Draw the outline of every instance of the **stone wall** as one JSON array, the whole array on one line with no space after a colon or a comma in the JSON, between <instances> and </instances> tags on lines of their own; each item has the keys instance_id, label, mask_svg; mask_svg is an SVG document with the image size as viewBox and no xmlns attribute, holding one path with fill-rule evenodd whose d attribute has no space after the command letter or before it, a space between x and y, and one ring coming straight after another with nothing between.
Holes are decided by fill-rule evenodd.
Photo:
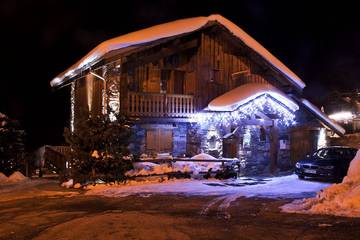
<instances>
[{"instance_id":1,"label":"stone wall","mask_svg":"<svg viewBox=\"0 0 360 240\"><path fill-rule=\"evenodd\" d=\"M132 138L130 142L131 142L129 146L130 152L136 155L139 155L145 152L145 146L146 130L143 128L138 124L136 124L133 128L133 134L131 138Z\"/></svg>"},{"instance_id":2,"label":"stone wall","mask_svg":"<svg viewBox=\"0 0 360 240\"><path fill-rule=\"evenodd\" d=\"M172 126L173 136L173 148L172 155L176 157L186 156L190 157L203 152L207 153L218 158L223 156L223 137L233 131L235 128L227 127L218 128L210 126L205 127L198 124L182 123L175 124L151 124L150 128L159 128ZM237 156L242 162L241 174L246 176L265 174L269 173L270 157L270 129L257 126L239 126L236 132L234 130L234 144L237 144L238 153ZM146 153L146 129L149 128L149 124L139 125L134 126L134 134L131 146L132 152L137 154ZM290 149L279 149L278 155L277 166L280 171L285 171L292 168L290 161ZM280 140L288 140L288 129L284 128L280 128Z\"/></svg>"},{"instance_id":3,"label":"stone wall","mask_svg":"<svg viewBox=\"0 0 360 240\"><path fill-rule=\"evenodd\" d=\"M186 155L187 149L187 134L188 124L186 123L178 123L174 125L173 132L173 156L177 157L181 157Z\"/></svg>"},{"instance_id":4,"label":"stone wall","mask_svg":"<svg viewBox=\"0 0 360 240\"><path fill-rule=\"evenodd\" d=\"M166 124L136 124L133 128L134 133L132 137L131 143L129 147L131 152L135 154L139 155L143 153L150 154L146 149L146 133L147 129L160 128L164 128L169 129L169 126L173 126L171 128L173 132L173 140L172 155L177 157L186 155L187 149L187 141L188 123L175 123L177 124L169 123Z\"/></svg>"}]
</instances>

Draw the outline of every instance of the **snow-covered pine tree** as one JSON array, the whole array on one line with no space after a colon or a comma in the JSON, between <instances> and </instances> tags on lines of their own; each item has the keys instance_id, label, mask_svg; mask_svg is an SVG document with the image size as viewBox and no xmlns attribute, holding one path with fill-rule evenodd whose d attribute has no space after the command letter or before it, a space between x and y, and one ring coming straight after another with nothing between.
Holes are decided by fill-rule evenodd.
<instances>
[{"instance_id":1,"label":"snow-covered pine tree","mask_svg":"<svg viewBox=\"0 0 360 240\"><path fill-rule=\"evenodd\" d=\"M75 131L71 132L68 128L65 128L64 134L66 141L70 146L72 150L72 154L70 163L71 167L71 177L78 182L93 181L100 179L107 182L112 181L121 181L125 179L124 173L132 167L130 159L130 154L128 147L132 133L132 129L133 121L121 115L116 116L116 121L111 121L108 115L97 115L86 119L79 120L75 127Z\"/></svg>"},{"instance_id":2,"label":"snow-covered pine tree","mask_svg":"<svg viewBox=\"0 0 360 240\"><path fill-rule=\"evenodd\" d=\"M24 165L25 149L24 140L25 136L25 132L20 126L19 122L6 116L0 112L0 171L7 175L9 175L16 171L22 170Z\"/></svg>"}]
</instances>

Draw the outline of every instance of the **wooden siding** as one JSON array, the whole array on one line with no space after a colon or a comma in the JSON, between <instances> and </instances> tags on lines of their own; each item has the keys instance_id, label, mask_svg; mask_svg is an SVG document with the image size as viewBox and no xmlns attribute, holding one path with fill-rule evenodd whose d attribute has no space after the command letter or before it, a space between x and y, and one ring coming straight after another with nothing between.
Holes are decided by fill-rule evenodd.
<instances>
[{"instance_id":1,"label":"wooden siding","mask_svg":"<svg viewBox=\"0 0 360 240\"><path fill-rule=\"evenodd\" d=\"M274 71L260 59L251 52L241 41L237 40L227 31L218 26L212 26L190 34L178 37L150 46L145 46L125 54L116 56L112 54L111 59L104 60L103 64L107 64L106 79L112 83L115 78L120 90L120 112L142 116L145 111L139 112L128 109L142 108L139 104L149 104L153 107L158 105L156 99L161 98L166 94L168 102L171 95L182 96L174 98L183 101L190 99L192 106L185 111L195 112L206 107L211 100L226 92L231 90L240 85L248 83L270 83L278 87L287 87ZM105 91L103 82L99 79L93 78L91 98L88 97L89 91L84 78L77 80L75 93L76 97L75 118L79 115L80 109L98 114L103 107L102 95ZM170 111L172 117L181 117L188 116L188 112L180 113ZM134 105L133 100L128 98L151 99ZM164 109L159 114L152 110L153 116L168 114ZM89 98L92 102L89 110ZM116 64L122 67L116 68ZM145 116L151 116L148 112ZM111 85L107 83L107 88Z\"/></svg>"},{"instance_id":2,"label":"wooden siding","mask_svg":"<svg viewBox=\"0 0 360 240\"><path fill-rule=\"evenodd\" d=\"M90 74L89 74L84 77L79 79L75 82L74 101L74 124L76 125L80 119L86 118L90 115L97 115L103 113L103 107L104 101L103 97L104 85L104 81L98 78L97 78Z\"/></svg>"}]
</instances>

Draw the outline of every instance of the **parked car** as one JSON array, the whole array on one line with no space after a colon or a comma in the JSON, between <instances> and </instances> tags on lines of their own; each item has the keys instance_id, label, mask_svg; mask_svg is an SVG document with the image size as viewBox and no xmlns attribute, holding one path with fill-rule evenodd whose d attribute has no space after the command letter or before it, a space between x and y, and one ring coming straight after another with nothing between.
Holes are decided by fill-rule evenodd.
<instances>
[{"instance_id":1,"label":"parked car","mask_svg":"<svg viewBox=\"0 0 360 240\"><path fill-rule=\"evenodd\" d=\"M333 181L337 182L342 181L343 177L346 176L349 165L351 161L355 156L357 152L357 149L348 147L337 146L322 148L316 151L312 155L308 155L306 159L297 162L295 168L295 172L301 180L307 177L316 178Z\"/></svg>"}]
</instances>

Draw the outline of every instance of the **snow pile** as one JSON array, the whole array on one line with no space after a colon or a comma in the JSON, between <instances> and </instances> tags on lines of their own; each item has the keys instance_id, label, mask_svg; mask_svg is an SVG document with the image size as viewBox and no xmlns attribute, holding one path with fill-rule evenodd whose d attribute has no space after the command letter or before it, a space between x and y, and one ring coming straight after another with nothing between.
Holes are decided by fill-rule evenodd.
<instances>
[{"instance_id":1,"label":"snow pile","mask_svg":"<svg viewBox=\"0 0 360 240\"><path fill-rule=\"evenodd\" d=\"M7 182L8 181L8 177L4 174L1 172L0 173L0 184L3 183Z\"/></svg>"},{"instance_id":2,"label":"snow pile","mask_svg":"<svg viewBox=\"0 0 360 240\"><path fill-rule=\"evenodd\" d=\"M213 171L220 170L221 166L221 163L206 162L206 160L217 160L212 156L208 154L202 153L192 157L191 159L196 160L204 160L203 162L195 161L197 162L185 161L179 161L160 164L149 162L139 162L133 163L134 169L129 171L124 174L129 177L134 176L143 176L164 174L174 172L191 173L197 176L201 172L207 172L210 168Z\"/></svg>"},{"instance_id":3,"label":"snow pile","mask_svg":"<svg viewBox=\"0 0 360 240\"><path fill-rule=\"evenodd\" d=\"M198 160L216 160L216 158L208 154L204 153L201 153L192 157L191 158L191 159Z\"/></svg>"},{"instance_id":4,"label":"snow pile","mask_svg":"<svg viewBox=\"0 0 360 240\"><path fill-rule=\"evenodd\" d=\"M216 171L221 169L221 163L215 162L217 163L207 162L195 162L181 161L177 161L177 162L173 164L178 167L176 168L188 169L193 175L197 175L202 172L207 172L211 169L212 171Z\"/></svg>"},{"instance_id":5,"label":"snow pile","mask_svg":"<svg viewBox=\"0 0 360 240\"><path fill-rule=\"evenodd\" d=\"M62 183L61 186L64 187L69 188L73 187L74 183L73 179L71 179L67 181Z\"/></svg>"},{"instance_id":6,"label":"snow pile","mask_svg":"<svg viewBox=\"0 0 360 240\"><path fill-rule=\"evenodd\" d=\"M133 164L134 168L133 170L130 170L125 173L125 175L130 177L133 176L139 176L156 175L169 173L174 172L189 172L190 170L189 168L180 166L181 165L176 165L171 163L159 164L147 162L139 162Z\"/></svg>"},{"instance_id":7,"label":"snow pile","mask_svg":"<svg viewBox=\"0 0 360 240\"><path fill-rule=\"evenodd\" d=\"M318 193L316 198L312 198L303 200L298 200L286 205L282 206L282 210L286 212L292 212L316 214L325 214L341 216L354 217L360 217L360 151L359 149L354 159L351 161L347 175L340 184L334 184L324 189Z\"/></svg>"},{"instance_id":8,"label":"snow pile","mask_svg":"<svg viewBox=\"0 0 360 240\"><path fill-rule=\"evenodd\" d=\"M17 171L15 172L8 177L8 182L14 183L21 182L28 180L28 178L24 176L21 172Z\"/></svg>"}]
</instances>

